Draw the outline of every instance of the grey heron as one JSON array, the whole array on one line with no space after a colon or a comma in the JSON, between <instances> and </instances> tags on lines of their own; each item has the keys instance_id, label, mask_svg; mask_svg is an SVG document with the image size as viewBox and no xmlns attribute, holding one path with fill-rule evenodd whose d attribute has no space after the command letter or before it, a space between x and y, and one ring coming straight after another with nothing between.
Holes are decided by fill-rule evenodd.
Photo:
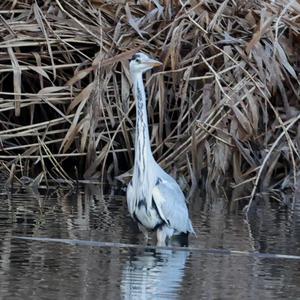
<instances>
[{"instance_id":1,"label":"grey heron","mask_svg":"<svg viewBox=\"0 0 300 300\"><path fill-rule=\"evenodd\" d=\"M133 84L133 91L136 103L136 122L134 167L132 179L127 188L127 201L129 213L138 223L139 228L145 235L148 239L148 230L152 231L156 230L157 240L157 245L162 246L167 245L171 236L182 233L195 233L189 215L184 194L174 178L167 174L159 165L155 160L152 153L150 143L148 125L146 99L142 74L156 66L162 65L162 63L152 59L143 53L137 53L132 58L129 65Z\"/></svg>"}]
</instances>

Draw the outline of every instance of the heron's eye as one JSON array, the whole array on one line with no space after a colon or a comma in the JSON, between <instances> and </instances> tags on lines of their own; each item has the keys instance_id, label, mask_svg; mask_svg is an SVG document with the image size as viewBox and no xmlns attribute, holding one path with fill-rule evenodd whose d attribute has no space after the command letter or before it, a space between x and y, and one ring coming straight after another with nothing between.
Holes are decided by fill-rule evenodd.
<instances>
[{"instance_id":1,"label":"heron's eye","mask_svg":"<svg viewBox=\"0 0 300 300\"><path fill-rule=\"evenodd\" d=\"M134 60L138 63L141 63L141 60L138 58L137 58Z\"/></svg>"}]
</instances>

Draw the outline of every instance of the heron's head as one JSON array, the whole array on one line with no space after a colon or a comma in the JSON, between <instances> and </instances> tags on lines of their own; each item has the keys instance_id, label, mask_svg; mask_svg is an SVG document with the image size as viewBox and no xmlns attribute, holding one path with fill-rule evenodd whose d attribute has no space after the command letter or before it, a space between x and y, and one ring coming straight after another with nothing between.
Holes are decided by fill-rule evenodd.
<instances>
[{"instance_id":1,"label":"heron's head","mask_svg":"<svg viewBox=\"0 0 300 300\"><path fill-rule=\"evenodd\" d=\"M130 71L133 73L143 73L153 68L154 67L162 65L162 63L153 59L152 59L145 54L143 53L136 53L132 58L129 65L130 65Z\"/></svg>"}]
</instances>

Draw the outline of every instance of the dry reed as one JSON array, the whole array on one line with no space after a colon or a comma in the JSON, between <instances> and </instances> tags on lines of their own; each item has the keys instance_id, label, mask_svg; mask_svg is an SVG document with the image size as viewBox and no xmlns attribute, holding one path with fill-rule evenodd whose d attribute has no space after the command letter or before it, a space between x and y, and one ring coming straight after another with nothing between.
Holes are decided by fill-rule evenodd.
<instances>
[{"instance_id":1,"label":"dry reed","mask_svg":"<svg viewBox=\"0 0 300 300\"><path fill-rule=\"evenodd\" d=\"M3 0L0 5L0 65L1 167L11 180L12 172L18 176L44 172L45 177L73 179L77 176L84 177L125 178L124 172L132 167L135 115L127 60L137 51L141 50L161 60L164 66L147 79L148 107L153 150L158 161L184 184L206 188L230 182L233 187L250 191L250 204L258 190L291 188L296 182L299 170L299 139L300 135L299 112L300 3L291 0L271 1L164 0L160 1L113 1L95 0L15 1Z\"/></svg>"}]
</instances>

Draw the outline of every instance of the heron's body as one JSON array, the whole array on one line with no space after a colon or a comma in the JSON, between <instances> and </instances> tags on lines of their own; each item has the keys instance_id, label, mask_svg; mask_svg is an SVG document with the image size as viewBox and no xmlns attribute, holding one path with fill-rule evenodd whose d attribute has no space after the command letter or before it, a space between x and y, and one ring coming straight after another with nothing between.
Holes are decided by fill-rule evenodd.
<instances>
[{"instance_id":1,"label":"heron's body","mask_svg":"<svg viewBox=\"0 0 300 300\"><path fill-rule=\"evenodd\" d=\"M147 230L157 230L158 245L164 245L167 239L174 234L194 232L188 213L187 207L184 195L176 181L159 166L154 159L151 151L148 127L146 100L142 76L145 71L160 63L148 58L145 54L139 53L133 59L130 64L130 69L133 83L137 109L135 143L135 158L133 175L132 180L129 184L127 190L127 198L128 208L131 215L138 223L140 228L144 231Z\"/></svg>"}]
</instances>

